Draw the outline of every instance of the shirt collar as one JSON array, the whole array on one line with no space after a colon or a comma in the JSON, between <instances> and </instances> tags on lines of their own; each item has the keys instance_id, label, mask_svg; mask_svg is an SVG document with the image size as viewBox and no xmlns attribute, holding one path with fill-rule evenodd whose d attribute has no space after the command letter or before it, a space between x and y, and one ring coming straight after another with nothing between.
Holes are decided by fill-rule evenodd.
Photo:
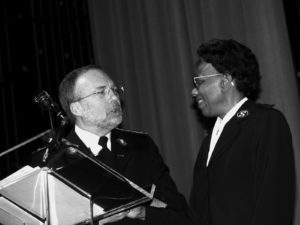
<instances>
[{"instance_id":1,"label":"shirt collar","mask_svg":"<svg viewBox=\"0 0 300 225\"><path fill-rule=\"evenodd\" d=\"M75 125L75 132L85 145L91 150L94 155L97 155L101 149L101 147L98 143L100 136L94 134L79 127L80 126ZM109 132L109 133L105 135L108 139L107 145L108 149L111 149L111 132Z\"/></svg>"}]
</instances>

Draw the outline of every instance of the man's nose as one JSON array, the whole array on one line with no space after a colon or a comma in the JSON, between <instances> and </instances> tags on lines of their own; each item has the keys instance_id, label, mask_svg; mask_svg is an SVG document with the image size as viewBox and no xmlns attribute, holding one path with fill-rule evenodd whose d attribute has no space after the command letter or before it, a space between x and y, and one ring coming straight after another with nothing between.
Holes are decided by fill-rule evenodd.
<instances>
[{"instance_id":1,"label":"man's nose","mask_svg":"<svg viewBox=\"0 0 300 225\"><path fill-rule=\"evenodd\" d=\"M108 97L109 95L109 99L114 99L112 100L119 99L119 94L114 92L115 91L110 90Z\"/></svg>"}]
</instances>

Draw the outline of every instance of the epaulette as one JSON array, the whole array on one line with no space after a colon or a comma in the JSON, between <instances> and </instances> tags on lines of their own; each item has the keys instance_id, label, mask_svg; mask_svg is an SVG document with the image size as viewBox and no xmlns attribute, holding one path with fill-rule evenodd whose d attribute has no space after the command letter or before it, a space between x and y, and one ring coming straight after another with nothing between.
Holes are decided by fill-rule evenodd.
<instances>
[{"instance_id":1,"label":"epaulette","mask_svg":"<svg viewBox=\"0 0 300 225\"><path fill-rule=\"evenodd\" d=\"M141 131L135 131L121 128L116 128L116 130L124 131L129 133L142 134L149 134L147 132Z\"/></svg>"},{"instance_id":2,"label":"epaulette","mask_svg":"<svg viewBox=\"0 0 300 225\"><path fill-rule=\"evenodd\" d=\"M265 109L269 109L274 108L274 104L269 104L257 103L257 106Z\"/></svg>"}]
</instances>

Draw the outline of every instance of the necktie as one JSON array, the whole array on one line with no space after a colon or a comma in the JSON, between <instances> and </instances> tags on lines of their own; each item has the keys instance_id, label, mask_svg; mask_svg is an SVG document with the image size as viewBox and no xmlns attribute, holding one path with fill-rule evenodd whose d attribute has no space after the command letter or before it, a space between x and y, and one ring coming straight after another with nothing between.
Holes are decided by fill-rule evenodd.
<instances>
[{"instance_id":1,"label":"necktie","mask_svg":"<svg viewBox=\"0 0 300 225\"><path fill-rule=\"evenodd\" d=\"M98 159L110 167L114 168L114 156L112 152L107 148L107 144L108 138L105 136L101 136L98 143L98 144L103 147L97 156Z\"/></svg>"}]
</instances>

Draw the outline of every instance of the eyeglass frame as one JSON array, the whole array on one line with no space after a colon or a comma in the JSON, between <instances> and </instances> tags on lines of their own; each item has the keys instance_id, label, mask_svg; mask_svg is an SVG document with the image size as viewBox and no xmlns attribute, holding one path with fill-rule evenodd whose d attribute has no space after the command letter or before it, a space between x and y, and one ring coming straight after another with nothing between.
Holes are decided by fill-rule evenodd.
<instances>
[{"instance_id":1,"label":"eyeglass frame","mask_svg":"<svg viewBox=\"0 0 300 225\"><path fill-rule=\"evenodd\" d=\"M78 98L71 102L78 102L91 96L95 95L99 95L99 93L102 98L103 98L109 94L111 93L111 90L115 95L120 96L124 93L124 87L122 86L114 86L110 87L103 87L103 89L101 90L96 91L83 97Z\"/></svg>"},{"instance_id":2,"label":"eyeglass frame","mask_svg":"<svg viewBox=\"0 0 300 225\"><path fill-rule=\"evenodd\" d=\"M200 79L204 79L204 81L206 77L207 78L216 76L225 75L221 73L217 73L213 74L205 75L200 75L196 74L199 76L193 77L193 83L196 88L199 88L200 86L203 82L201 84L197 84L197 80Z\"/></svg>"}]
</instances>

